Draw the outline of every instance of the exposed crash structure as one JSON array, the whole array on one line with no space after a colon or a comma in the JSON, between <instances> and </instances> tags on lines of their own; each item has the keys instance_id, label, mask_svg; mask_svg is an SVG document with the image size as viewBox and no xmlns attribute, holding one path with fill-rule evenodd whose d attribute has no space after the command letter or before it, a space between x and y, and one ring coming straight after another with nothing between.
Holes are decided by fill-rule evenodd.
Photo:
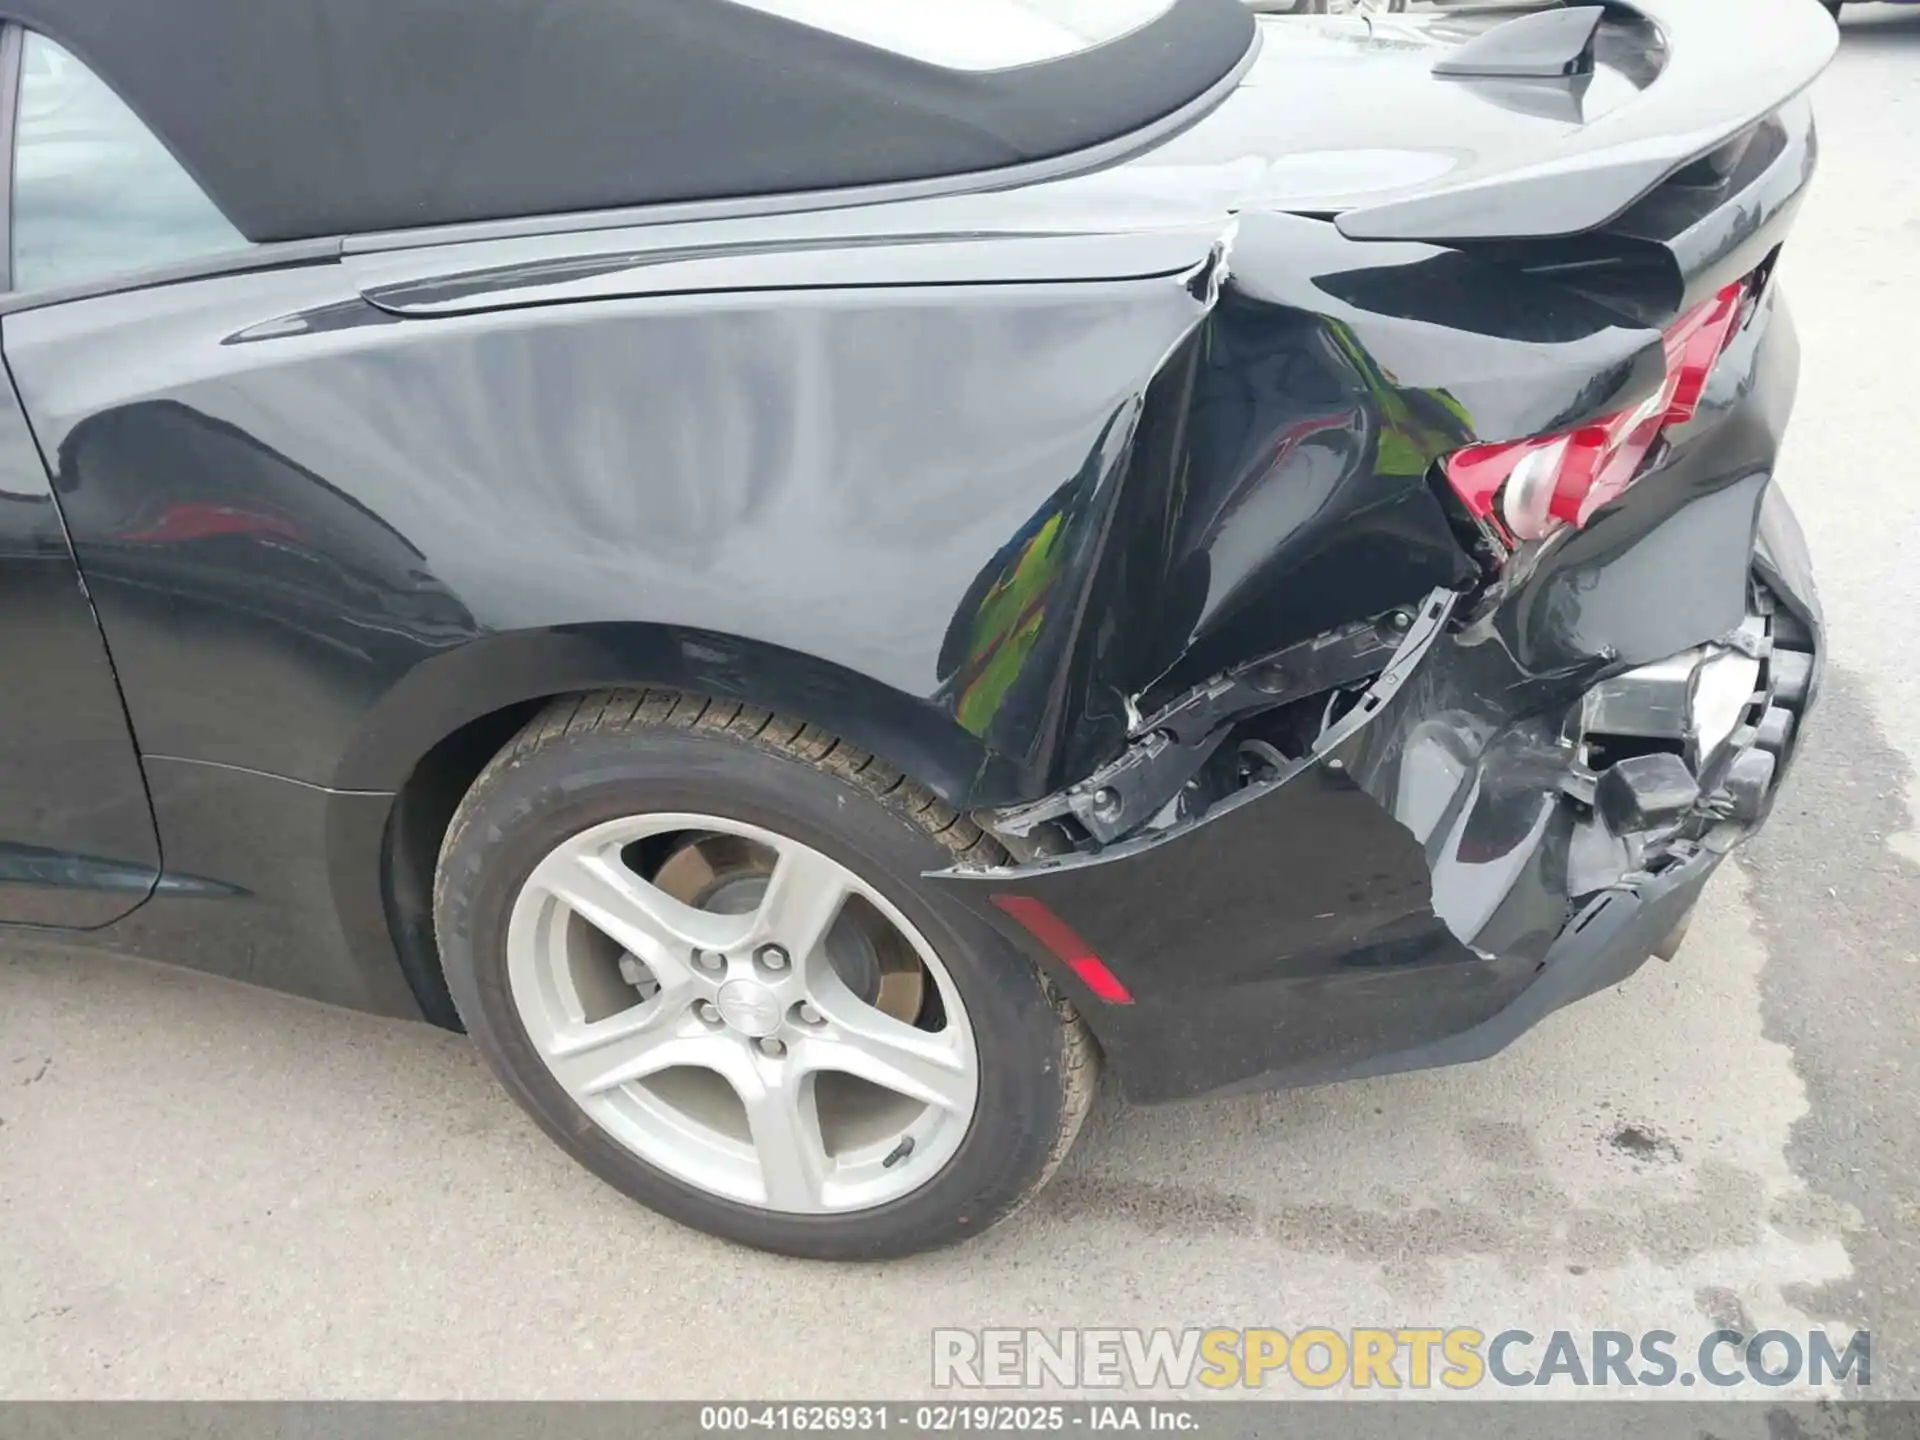
<instances>
[{"instance_id":1,"label":"exposed crash structure","mask_svg":"<svg viewBox=\"0 0 1920 1440\"><path fill-rule=\"evenodd\" d=\"M1171 669L1121 698L1128 740L1117 756L1045 799L992 811L990 822L1027 860L991 876L949 875L957 890L1028 923L1041 942L1094 956L1138 1010L1098 1017L1136 1095L1322 1080L1492 1054L1548 1010L1627 977L1651 953L1671 954L1711 869L1764 815L1817 682L1819 615L1797 526L1770 483L1773 452L1791 403L1797 348L1770 281L1781 238L1813 168L1808 108L1791 101L1676 171L1674 153L1646 161L1613 195L1564 188L1593 155L1338 214L1340 236L1448 238L1450 246L1347 247L1332 237L1311 280L1275 273L1309 247L1279 216L1241 215L1212 260L1182 282L1209 308L1141 401L1179 408L1186 468L1150 504L1192 548L1162 596L1191 628ZM1589 9L1548 11L1486 31L1428 69L1486 100L1577 116L1607 59L1647 84L1689 39ZM1242 390L1260 343L1317 379L1326 414L1236 412L1218 449L1226 389ZM1247 84L1254 95L1290 96L1289 50L1319 55L1338 40L1275 35ZM1254 628L1291 640L1181 689L1199 654L1245 653ZM1248 523L1282 541L1237 574L1212 568ZM1357 855L1379 868L1340 905L1319 906ZM1427 386L1441 334L1457 379ZM1315 614L1367 617L1300 634ZM1261 501L1286 495L1289 531ZM1384 24L1354 44L1394 46ZM1162 994L1193 1024L1165 1024ZM1403 974L1383 1017L1380 984ZM1313 599L1286 590L1307 573Z\"/></svg>"}]
</instances>

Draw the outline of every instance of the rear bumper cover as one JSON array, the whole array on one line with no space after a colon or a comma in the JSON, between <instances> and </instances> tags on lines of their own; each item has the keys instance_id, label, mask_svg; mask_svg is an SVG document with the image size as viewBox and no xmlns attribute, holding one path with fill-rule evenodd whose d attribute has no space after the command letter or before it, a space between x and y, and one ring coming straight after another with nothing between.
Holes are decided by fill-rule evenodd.
<instances>
[{"instance_id":1,"label":"rear bumper cover","mask_svg":"<svg viewBox=\"0 0 1920 1440\"><path fill-rule=\"evenodd\" d=\"M1243 1085L1245 1089L1358 1078L1476 1060L1495 1054L1554 1010L1628 979L1687 919L1709 879L1730 851L1763 823L1817 693L1824 659L1824 637L1819 606L1797 521L1779 492L1769 490L1763 504L1754 564L1756 612L1746 626L1759 676L1729 734L1722 732L1712 750L1689 747L1687 764L1703 777L1689 839L1653 838L1645 853L1636 851L1618 877L1580 904L1548 946L1527 982L1509 1002L1466 1029L1402 1048L1334 1062L1279 1067ZM1593 878L1575 879L1579 835L1563 851L1557 848L1550 825L1542 823L1529 845L1510 851L1502 869L1513 873L1535 868L1541 887L1585 890ZM1587 831L1607 833L1610 822L1593 807L1567 803L1564 789L1547 807L1550 814L1570 808ZM1679 727L1697 741L1709 719L1691 705ZM1758 790L1741 794L1740 775L1759 772ZM1778 731L1763 722L1784 713L1792 719ZM1804 684L1786 677L1803 673Z\"/></svg>"},{"instance_id":2,"label":"rear bumper cover","mask_svg":"<svg viewBox=\"0 0 1920 1440\"><path fill-rule=\"evenodd\" d=\"M1035 956L1077 1000L1131 1097L1143 1101L1354 1078L1487 1057L1558 1007L1625 979L1681 924L1720 861L1763 820L1819 689L1822 618L1800 529L1770 476L1798 362L1784 309L1730 350L1711 416L1678 439L1658 468L1570 541L1532 558L1505 593L1435 629L1394 664L1366 719L1275 780L1243 790L1196 820L1089 853L988 872L944 872L937 880ZM993 905L994 895L1037 898L1077 933L1130 992L1132 1004L1103 1003ZM1680 754L1697 791L1652 816L1596 802L1596 771L1617 754ZM1649 715L1679 673L1670 733L1650 722L1614 734L1637 697ZM1728 702L1726 676L1750 687Z\"/></svg>"}]
</instances>

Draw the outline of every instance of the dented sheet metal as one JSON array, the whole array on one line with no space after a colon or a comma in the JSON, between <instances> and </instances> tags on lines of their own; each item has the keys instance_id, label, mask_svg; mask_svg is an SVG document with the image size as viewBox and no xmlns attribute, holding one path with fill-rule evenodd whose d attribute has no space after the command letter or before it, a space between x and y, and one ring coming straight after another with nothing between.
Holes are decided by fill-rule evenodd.
<instances>
[{"instance_id":1,"label":"dented sheet metal","mask_svg":"<svg viewBox=\"0 0 1920 1440\"><path fill-rule=\"evenodd\" d=\"M1206 811L1112 846L944 880L985 914L994 892L1037 898L1068 923L1136 995L1132 1007L1086 1007L1103 1043L1127 1055L1121 1071L1141 1098L1368 1073L1492 1053L1548 1009L1626 976L1677 927L1721 856L1760 818L1791 753L1791 731L1769 751L1762 722L1785 703L1803 712L1818 673L1819 614L1791 518L1770 482L1770 460L1791 403L1794 339L1783 309L1769 303L1733 350L1704 415L1675 441L1660 474L1632 489L1585 531L1519 559L1514 579L1478 594L1446 595L1444 622L1409 635L1380 684L1295 767ZM1623 739L1599 728L1624 700L1619 678L1676 655L1696 664L1727 653L1752 662L1753 685L1734 701L1692 686L1674 740L1696 785L1683 810L1610 810L1627 833L1608 831L1590 764Z\"/></svg>"}]
</instances>

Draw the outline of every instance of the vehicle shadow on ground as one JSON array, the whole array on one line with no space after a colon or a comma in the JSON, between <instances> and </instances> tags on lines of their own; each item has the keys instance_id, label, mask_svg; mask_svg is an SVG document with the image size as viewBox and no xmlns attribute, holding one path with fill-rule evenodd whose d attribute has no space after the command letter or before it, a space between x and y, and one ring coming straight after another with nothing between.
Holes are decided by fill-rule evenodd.
<instances>
[{"instance_id":1,"label":"vehicle shadow on ground","mask_svg":"<svg viewBox=\"0 0 1920 1440\"><path fill-rule=\"evenodd\" d=\"M1746 876L1731 866L1714 882L1680 957L1554 1016L1500 1055L1477 1065L1337 1086L1148 1108L1128 1106L1110 1083L1062 1173L1018 1217L971 1245L899 1266L841 1269L830 1286L856 1292L926 1279L965 1284L1013 1267L1075 1285L1093 1258L1144 1243L1362 1269L1410 1295L1440 1295L1450 1262L1487 1262L1533 1284L1645 1265L1713 1267L1703 1294L1736 1293L1741 1269L1724 1258L1752 1251L1756 1272L1813 1285L1845 1273L1838 1239L1859 1217L1799 1184L1783 1154L1807 1104L1790 1049L1764 1034L1759 987L1768 956L1743 897ZM692 1235L629 1203L576 1167L513 1106L463 1038L416 1024L379 1020L208 977L77 949L14 942L0 953L0 1129L21 1163L0 1176L0 1196L26 1227L37 1196L63 1194L72 1229L137 1237L137 1213L158 1201L212 1233L231 1226L302 1227L298 1204L323 1205L328 1232L383 1246L400 1234L431 1252L455 1236L503 1234L537 1223L561 1266L592 1253L609 1273L646 1273L663 1249L743 1278L787 1265ZM1870 738L1850 733L1865 714L1841 676L1813 742L1829 753L1856 753ZM1790 788L1779 819L1790 826L1834 799ZM1794 889L1815 875L1769 875L1773 908L1814 903Z\"/></svg>"},{"instance_id":2,"label":"vehicle shadow on ground","mask_svg":"<svg viewBox=\"0 0 1920 1440\"><path fill-rule=\"evenodd\" d=\"M426 1338L514 1301L516 1320L481 1337L499 1348L486 1392L515 1393L555 1366L583 1393L621 1393L632 1377L611 1347L583 1361L569 1338L582 1325L670 1334L738 1306L773 1334L808 1335L823 1313L870 1314L858 1342L874 1374L919 1377L931 1325L1168 1323L1169 1307L1307 1305L1316 1322L1499 1305L1515 1324L1579 1310L1676 1327L1675 1303L1724 1324L1779 1316L1783 1289L1841 1282L1859 1212L1806 1188L1784 1156L1807 1102L1790 1049L1765 1035L1759 989L1768 958L1735 868L1715 881L1680 958L1555 1016L1501 1055L1474 1066L1330 1087L1148 1108L1125 1105L1110 1085L1060 1175L1018 1216L966 1246L891 1265L826 1266L759 1255L685 1230L629 1202L573 1164L502 1093L463 1037L91 951L11 942L0 956L0 1265L0 1321L23 1393L120 1393L134 1362L167 1369L169 1394L219 1385L166 1335L179 1315L210 1336L240 1333L272 1314L280 1338L262 1337L290 1394L340 1389L343 1346L370 1375L407 1374L416 1387L473 1383ZM1847 754L1850 706L1829 702L1838 724L1819 743ZM1768 876L1788 906L1813 875ZM1791 793L1783 821L1835 798ZM724 1374L675 1370L720 1394ZM129 1360L109 1373L88 1356Z\"/></svg>"},{"instance_id":3,"label":"vehicle shadow on ground","mask_svg":"<svg viewBox=\"0 0 1920 1440\"><path fill-rule=\"evenodd\" d=\"M1677 999L1666 967L1564 1013L1496 1059L1473 1067L1307 1090L1142 1108L1125 1104L1110 1084L1061 1175L1013 1222L962 1249L908 1264L942 1269L1008 1260L1066 1270L1074 1251L1121 1234L1175 1241L1241 1240L1385 1265L1389 1279L1417 1279L1433 1259L1476 1253L1530 1271L1564 1248L1576 1265L1624 1264L1643 1245L1676 1257L1753 1238L1768 1200L1751 1160L1783 1145L1790 1112L1776 1118L1749 1088L1738 1113L1696 1103L1714 1077L1687 1072L1688 1060L1760 1043L1752 987L1758 952L1741 959L1746 919L1725 887L1690 942L1696 971L1727 994ZM13 944L0 953L0 1130L26 1167L93 1214L98 1228L139 1227L119 1211L126 1195L161 1187L171 1211L219 1224L279 1214L310 1189L316 1156L336 1156L324 1199L334 1222L375 1235L396 1210L454 1228L506 1224L522 1206L583 1237L616 1228L642 1252L675 1242L726 1252L621 1199L554 1148L498 1088L464 1038L421 1025L375 1019L226 981L83 949ZM1700 1155L1716 1125L1767 1129L1760 1144ZM1632 1188L1644 1176L1687 1181L1685 1200L1650 1207ZM1631 1076L1614 1066L1620 1033L1635 1033L1645 1063ZM1714 1017L1745 1006L1753 1034L1715 1035ZM65 1149L76 1126L95 1131L84 1157ZM1567 1152L1589 1173L1569 1183ZM732 1263L776 1263L734 1252Z\"/></svg>"}]
</instances>

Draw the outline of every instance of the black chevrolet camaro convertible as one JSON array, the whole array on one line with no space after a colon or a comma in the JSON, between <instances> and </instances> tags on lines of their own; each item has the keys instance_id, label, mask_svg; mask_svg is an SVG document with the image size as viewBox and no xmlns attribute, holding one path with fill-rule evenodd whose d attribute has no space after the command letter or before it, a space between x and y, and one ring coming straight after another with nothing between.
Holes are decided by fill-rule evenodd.
<instances>
[{"instance_id":1,"label":"black chevrolet camaro convertible","mask_svg":"<svg viewBox=\"0 0 1920 1440\"><path fill-rule=\"evenodd\" d=\"M1835 48L1833 22L1805 0L1677 0L1415 16L1258 18L1237 0L0 0L0 108L11 175L0 404L0 920L382 1014L464 1028L517 1101L586 1168L668 1216L745 1243L821 1258L893 1256L978 1233L1032 1195L1069 1150L1103 1064L1141 1102L1382 1073L1489 1056L1549 1012L1673 952L1712 870L1766 815L1820 681L1822 626L1802 540L1772 475L1798 364L1775 264L1815 162L1806 88Z\"/></svg>"}]
</instances>

